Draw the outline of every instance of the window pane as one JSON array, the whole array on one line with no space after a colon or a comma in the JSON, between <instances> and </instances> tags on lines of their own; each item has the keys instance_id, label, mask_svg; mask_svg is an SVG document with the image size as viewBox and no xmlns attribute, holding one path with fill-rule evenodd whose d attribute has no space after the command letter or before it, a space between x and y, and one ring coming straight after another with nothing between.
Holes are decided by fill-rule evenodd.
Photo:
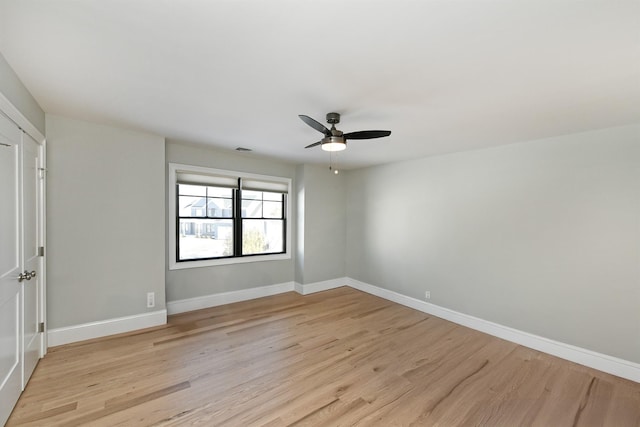
<instances>
[{"instance_id":1,"label":"window pane","mask_svg":"<svg viewBox=\"0 0 640 427\"><path fill-rule=\"evenodd\" d=\"M282 201L282 196L284 196L280 193L267 192L263 192L263 198L266 202L266 200L275 201Z\"/></svg>"},{"instance_id":2,"label":"window pane","mask_svg":"<svg viewBox=\"0 0 640 427\"><path fill-rule=\"evenodd\" d=\"M262 200L248 200L242 199L242 218L262 218Z\"/></svg>"},{"instance_id":3,"label":"window pane","mask_svg":"<svg viewBox=\"0 0 640 427\"><path fill-rule=\"evenodd\" d=\"M206 187L193 185L179 184L178 187L178 193L179 195L202 196L206 196Z\"/></svg>"},{"instance_id":4,"label":"window pane","mask_svg":"<svg viewBox=\"0 0 640 427\"><path fill-rule=\"evenodd\" d=\"M210 258L228 256L233 255L233 220L189 219L180 220L179 227L179 260Z\"/></svg>"},{"instance_id":5,"label":"window pane","mask_svg":"<svg viewBox=\"0 0 640 427\"><path fill-rule=\"evenodd\" d=\"M242 193L242 197L243 199L252 200L262 200L262 192L258 191L247 190L243 190Z\"/></svg>"},{"instance_id":6,"label":"window pane","mask_svg":"<svg viewBox=\"0 0 640 427\"><path fill-rule=\"evenodd\" d=\"M243 240L242 244L243 250L243 255L267 253L279 253L284 252L283 231L284 220L258 220L250 219L248 220L243 220Z\"/></svg>"},{"instance_id":7,"label":"window pane","mask_svg":"<svg viewBox=\"0 0 640 427\"><path fill-rule=\"evenodd\" d=\"M207 215L210 217L222 217L229 218L233 217L232 204L232 199L214 198L209 198L207 207L208 211Z\"/></svg>"},{"instance_id":8,"label":"window pane","mask_svg":"<svg viewBox=\"0 0 640 427\"><path fill-rule=\"evenodd\" d=\"M282 218L282 202L265 201L263 202L264 206L264 218Z\"/></svg>"},{"instance_id":9,"label":"window pane","mask_svg":"<svg viewBox=\"0 0 640 427\"><path fill-rule=\"evenodd\" d=\"M218 187L208 187L207 189L208 193L208 197L233 198L232 197L233 191L234 190L230 188Z\"/></svg>"},{"instance_id":10,"label":"window pane","mask_svg":"<svg viewBox=\"0 0 640 427\"><path fill-rule=\"evenodd\" d=\"M206 198L204 197L180 196L178 201L179 205L179 209L178 211L180 217L202 217L206 216Z\"/></svg>"}]
</instances>

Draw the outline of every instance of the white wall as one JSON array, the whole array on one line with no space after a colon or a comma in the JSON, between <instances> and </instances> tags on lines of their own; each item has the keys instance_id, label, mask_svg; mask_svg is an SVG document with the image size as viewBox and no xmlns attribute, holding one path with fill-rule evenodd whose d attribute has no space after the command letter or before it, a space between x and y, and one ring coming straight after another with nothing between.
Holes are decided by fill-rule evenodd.
<instances>
[{"instance_id":1,"label":"white wall","mask_svg":"<svg viewBox=\"0 0 640 427\"><path fill-rule=\"evenodd\" d=\"M165 307L165 251L165 204L164 139L157 136L55 116L46 115L48 176L47 177L48 207L47 215L48 327L52 329L160 310ZM146 309L146 292L156 292L156 308Z\"/></svg>"},{"instance_id":2,"label":"white wall","mask_svg":"<svg viewBox=\"0 0 640 427\"><path fill-rule=\"evenodd\" d=\"M166 271L166 289L168 302L220 293L294 281L294 247L291 259L274 261L267 261ZM178 141L168 141L166 145L166 162L184 164L283 177L294 179L296 167L292 164L262 158L253 154L241 154L228 151L218 150ZM292 211L295 212L295 195L290 195L289 202L294 203ZM295 234L291 241L295 243Z\"/></svg>"},{"instance_id":3,"label":"white wall","mask_svg":"<svg viewBox=\"0 0 640 427\"><path fill-rule=\"evenodd\" d=\"M640 362L640 125L576 134L483 150L414 160L353 171L347 175L347 276L419 299L429 289L432 303L514 328L635 362Z\"/></svg>"}]
</instances>

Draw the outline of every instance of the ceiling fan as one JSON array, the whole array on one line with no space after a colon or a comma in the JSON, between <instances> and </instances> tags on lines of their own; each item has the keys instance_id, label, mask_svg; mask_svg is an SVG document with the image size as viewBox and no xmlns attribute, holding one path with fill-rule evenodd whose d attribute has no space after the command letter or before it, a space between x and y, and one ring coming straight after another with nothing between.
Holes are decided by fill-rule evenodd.
<instances>
[{"instance_id":1,"label":"ceiling fan","mask_svg":"<svg viewBox=\"0 0 640 427\"><path fill-rule=\"evenodd\" d=\"M322 140L304 147L309 148L320 145L324 151L341 151L346 149L347 140L358 140L371 139L389 136L392 131L376 130L370 130L345 133L336 129L335 125L340 123L340 113L331 112L326 115L326 120L331 126L330 130L322 124L308 116L304 115L299 115L300 119L308 125L318 131L324 134L324 138Z\"/></svg>"}]
</instances>

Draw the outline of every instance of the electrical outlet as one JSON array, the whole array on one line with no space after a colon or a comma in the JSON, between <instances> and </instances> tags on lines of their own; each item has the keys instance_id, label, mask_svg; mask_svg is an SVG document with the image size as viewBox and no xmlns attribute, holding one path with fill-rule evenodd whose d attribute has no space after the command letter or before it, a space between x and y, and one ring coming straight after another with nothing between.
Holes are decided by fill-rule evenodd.
<instances>
[{"instance_id":1,"label":"electrical outlet","mask_svg":"<svg viewBox=\"0 0 640 427\"><path fill-rule=\"evenodd\" d=\"M155 307L155 294L154 292L150 292L148 293L147 294L147 308L151 308Z\"/></svg>"},{"instance_id":2,"label":"electrical outlet","mask_svg":"<svg viewBox=\"0 0 640 427\"><path fill-rule=\"evenodd\" d=\"M430 298L430 291L425 291L425 299L429 300Z\"/></svg>"}]
</instances>

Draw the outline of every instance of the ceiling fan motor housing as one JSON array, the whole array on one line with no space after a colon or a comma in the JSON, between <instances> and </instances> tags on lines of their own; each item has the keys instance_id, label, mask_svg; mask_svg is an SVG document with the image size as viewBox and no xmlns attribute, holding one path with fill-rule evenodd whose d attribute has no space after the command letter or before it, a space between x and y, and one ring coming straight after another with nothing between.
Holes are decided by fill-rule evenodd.
<instances>
[{"instance_id":1,"label":"ceiling fan motor housing","mask_svg":"<svg viewBox=\"0 0 640 427\"><path fill-rule=\"evenodd\" d=\"M340 115L339 113L331 112L326 115L326 119L327 123L334 125L340 123Z\"/></svg>"}]
</instances>

